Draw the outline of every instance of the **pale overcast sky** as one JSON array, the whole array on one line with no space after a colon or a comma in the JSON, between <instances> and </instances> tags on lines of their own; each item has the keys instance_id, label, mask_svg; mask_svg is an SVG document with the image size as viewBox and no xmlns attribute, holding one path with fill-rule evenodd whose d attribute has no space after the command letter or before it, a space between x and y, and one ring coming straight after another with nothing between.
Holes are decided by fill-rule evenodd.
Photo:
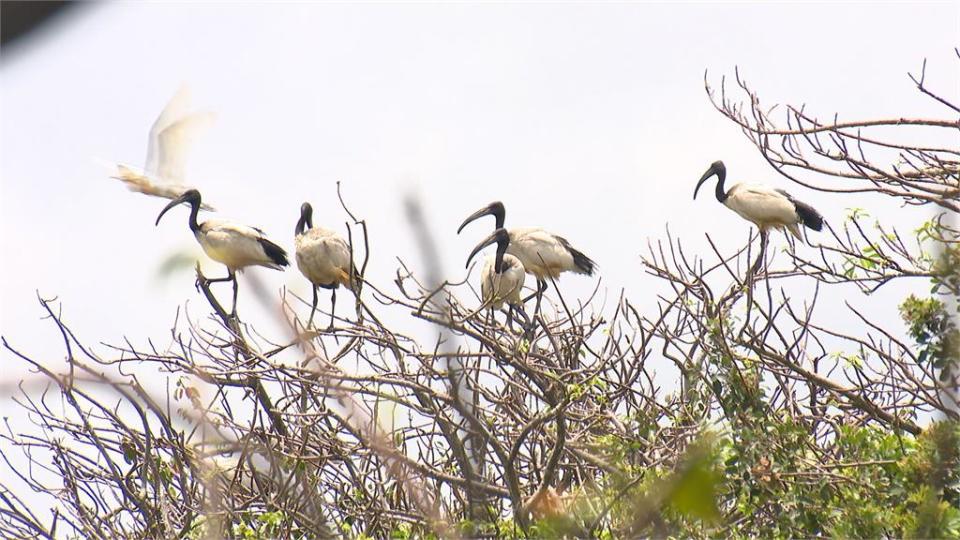
<instances>
[{"instance_id":1,"label":"pale overcast sky","mask_svg":"<svg viewBox=\"0 0 960 540\"><path fill-rule=\"evenodd\" d=\"M830 196L791 185L774 174L739 130L711 107L703 88L704 69L715 82L738 66L766 103L803 103L822 117L944 116L943 110L919 95L906 76L927 58L929 84L946 92L959 87L960 71L953 49L960 34L957 3L679 4L264 4L116 2L77 8L37 37L3 51L0 67L0 252L0 333L27 353L63 359L58 333L42 316L35 294L61 298L64 318L85 343L165 342L178 307L189 299L194 316L205 312L190 270L160 280L157 270L169 252L186 248L200 252L186 226L186 209L173 210L157 228L152 224L165 201L130 193L94 162L94 157L142 165L147 131L159 111L182 82L191 86L196 107L216 111L219 121L194 147L188 178L223 215L261 228L291 252L300 203L313 202L316 223L342 229L345 218L334 196L337 179L354 210L369 221L374 253L368 278L389 289L399 255L416 268L419 258L402 213L402 194L411 190L422 196L450 278L461 278L469 249L490 230L487 220L457 237L455 228L468 213L497 198L507 205L507 226L538 225L565 236L599 263L602 286L613 300L623 287L636 305L655 310L654 279L644 274L640 260L648 239L664 238L666 224L694 252L707 253L703 233L709 230L727 252L746 242L748 225L705 193L692 202L694 183L713 160L724 159L732 180L764 181L790 190L838 223L846 206L874 208L885 218L893 208L856 196ZM253 269L273 291L283 286L308 295L306 280L294 268L284 273ZM564 276L560 282L571 296L586 295L597 282L581 276ZM240 311L255 321L254 306L241 277ZM896 304L887 300L882 316L896 322Z\"/></svg>"}]
</instances>

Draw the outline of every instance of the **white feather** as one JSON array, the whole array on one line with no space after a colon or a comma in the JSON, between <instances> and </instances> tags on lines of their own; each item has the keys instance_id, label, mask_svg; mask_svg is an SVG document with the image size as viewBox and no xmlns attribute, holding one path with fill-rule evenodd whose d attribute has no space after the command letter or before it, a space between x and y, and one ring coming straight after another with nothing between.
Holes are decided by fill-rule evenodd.
<instances>
[{"instance_id":1,"label":"white feather","mask_svg":"<svg viewBox=\"0 0 960 540\"><path fill-rule=\"evenodd\" d=\"M795 224L800 223L800 218L793 203L786 196L772 188L764 185L750 184L736 184L729 191L724 204L745 219L753 223L762 230L786 227L799 238L799 233Z\"/></svg>"},{"instance_id":2,"label":"white feather","mask_svg":"<svg viewBox=\"0 0 960 540\"><path fill-rule=\"evenodd\" d=\"M579 272L575 265L573 256L560 238L540 228L534 227L516 228L508 230L510 240L506 252L518 258L525 270L540 279L548 277L558 277L560 273L567 271Z\"/></svg>"},{"instance_id":3,"label":"white feather","mask_svg":"<svg viewBox=\"0 0 960 540\"><path fill-rule=\"evenodd\" d=\"M165 106L152 125L149 132L146 158L144 172L150 175L156 175L160 167L160 146L159 142L160 134L168 127L188 114L191 100L190 89L183 84Z\"/></svg>"},{"instance_id":4,"label":"white feather","mask_svg":"<svg viewBox=\"0 0 960 540\"><path fill-rule=\"evenodd\" d=\"M190 93L186 86L182 86L165 107L153 124L148 137L146 162L142 171L128 165L116 164L117 171L113 177L124 182L130 190L154 196L170 199L174 199L193 187L184 183L186 175L186 164L190 146L196 135L213 123L215 116L212 112L198 112L188 113L190 102ZM214 210L209 205L202 205L205 210Z\"/></svg>"},{"instance_id":5,"label":"white feather","mask_svg":"<svg viewBox=\"0 0 960 540\"><path fill-rule=\"evenodd\" d=\"M225 265L232 273L247 266L257 265L279 270L283 269L269 257L259 239L266 239L265 235L258 229L228 221L215 219L206 221L200 224L200 230L196 236L205 253L212 259Z\"/></svg>"},{"instance_id":6,"label":"white feather","mask_svg":"<svg viewBox=\"0 0 960 540\"><path fill-rule=\"evenodd\" d=\"M297 266L303 275L315 285L335 285L342 284L351 289L351 261L349 245L341 236L332 230L320 227L314 227L295 237Z\"/></svg>"},{"instance_id":7,"label":"white feather","mask_svg":"<svg viewBox=\"0 0 960 540\"><path fill-rule=\"evenodd\" d=\"M159 133L157 142L159 159L156 171L147 171L152 175L157 176L160 180L174 184L183 184L185 177L185 171L189 148L195 137L200 131L209 127L213 123L215 116L212 112L197 112L184 117L173 123Z\"/></svg>"},{"instance_id":8,"label":"white feather","mask_svg":"<svg viewBox=\"0 0 960 540\"><path fill-rule=\"evenodd\" d=\"M521 293L525 278L524 266L519 259L509 254L505 254L503 260L503 270L499 275L495 270L496 255L487 258L481 273L481 293L484 302L494 309L500 309L505 302L514 305L522 305Z\"/></svg>"}]
</instances>

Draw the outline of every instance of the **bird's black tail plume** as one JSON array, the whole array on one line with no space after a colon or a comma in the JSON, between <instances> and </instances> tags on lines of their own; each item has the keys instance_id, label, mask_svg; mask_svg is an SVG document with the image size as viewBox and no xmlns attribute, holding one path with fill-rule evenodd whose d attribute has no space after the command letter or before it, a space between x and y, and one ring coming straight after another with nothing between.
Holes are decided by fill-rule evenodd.
<instances>
[{"instance_id":1,"label":"bird's black tail plume","mask_svg":"<svg viewBox=\"0 0 960 540\"><path fill-rule=\"evenodd\" d=\"M592 276L596 267L596 263L591 259L581 252L575 249L571 248L571 252L574 259L575 266L587 275Z\"/></svg>"},{"instance_id":2,"label":"bird's black tail plume","mask_svg":"<svg viewBox=\"0 0 960 540\"><path fill-rule=\"evenodd\" d=\"M289 265L287 254L283 248L264 238L259 238L258 240L267 256L276 264L281 267Z\"/></svg>"},{"instance_id":3,"label":"bird's black tail plume","mask_svg":"<svg viewBox=\"0 0 960 540\"><path fill-rule=\"evenodd\" d=\"M819 231L822 229L823 222L823 218L814 208L807 204L799 201L793 200L797 214L805 226L814 230Z\"/></svg>"},{"instance_id":4,"label":"bird's black tail plume","mask_svg":"<svg viewBox=\"0 0 960 540\"><path fill-rule=\"evenodd\" d=\"M596 263L582 252L572 247L566 239L558 237L561 243L571 254L574 260L574 264L578 272L591 276L592 276L596 268Z\"/></svg>"}]
</instances>

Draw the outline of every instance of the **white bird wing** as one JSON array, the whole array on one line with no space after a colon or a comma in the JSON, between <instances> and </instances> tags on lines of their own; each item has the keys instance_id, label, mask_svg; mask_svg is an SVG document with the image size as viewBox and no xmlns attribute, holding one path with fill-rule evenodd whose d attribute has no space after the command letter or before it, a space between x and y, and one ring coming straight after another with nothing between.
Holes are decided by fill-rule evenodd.
<instances>
[{"instance_id":1,"label":"white bird wing","mask_svg":"<svg viewBox=\"0 0 960 540\"><path fill-rule=\"evenodd\" d=\"M788 198L774 189L764 185L748 184L738 184L731 195L727 198L726 205L745 219L761 226L784 225L797 222L797 217L794 205Z\"/></svg>"},{"instance_id":2,"label":"white bird wing","mask_svg":"<svg viewBox=\"0 0 960 540\"><path fill-rule=\"evenodd\" d=\"M237 269L251 265L260 265L278 269L280 268L269 256L264 246L263 241L272 244L261 231L255 228L229 221L221 220L207 220L201 224L201 233L198 238L207 255L233 269Z\"/></svg>"},{"instance_id":3,"label":"white bird wing","mask_svg":"<svg viewBox=\"0 0 960 540\"><path fill-rule=\"evenodd\" d=\"M322 245L327 256L333 265L341 269L349 269L352 265L350 254L350 248L347 242L337 233L331 232L323 240Z\"/></svg>"},{"instance_id":4,"label":"white bird wing","mask_svg":"<svg viewBox=\"0 0 960 540\"><path fill-rule=\"evenodd\" d=\"M202 222L202 229L208 233L220 233L252 238L253 239L266 238L262 230L257 228L241 224L231 221L219 219L212 219Z\"/></svg>"},{"instance_id":5,"label":"white bird wing","mask_svg":"<svg viewBox=\"0 0 960 540\"><path fill-rule=\"evenodd\" d=\"M334 231L320 227L315 227L296 237L296 256L298 267L309 280L317 284L328 285L334 283L343 283L350 289L351 270L352 264L349 245L339 234Z\"/></svg>"},{"instance_id":6,"label":"white bird wing","mask_svg":"<svg viewBox=\"0 0 960 540\"><path fill-rule=\"evenodd\" d=\"M497 289L496 274L494 270L495 255L487 257L481 271L481 296L483 301L489 303L491 308L498 309L502 304L502 302L497 302L495 297Z\"/></svg>"},{"instance_id":7,"label":"white bird wing","mask_svg":"<svg viewBox=\"0 0 960 540\"><path fill-rule=\"evenodd\" d=\"M191 98L189 89L186 85L182 85L166 105L154 122L149 132L146 161L144 170L147 175L156 175L160 164L159 140L161 132L175 122L183 118L189 110Z\"/></svg>"},{"instance_id":8,"label":"white bird wing","mask_svg":"<svg viewBox=\"0 0 960 540\"><path fill-rule=\"evenodd\" d=\"M559 237L540 228L517 228L510 230L510 242L507 248L507 253L516 256L528 272L541 276L551 275L556 276L562 271L575 268L572 254L564 245Z\"/></svg>"},{"instance_id":9,"label":"white bird wing","mask_svg":"<svg viewBox=\"0 0 960 540\"><path fill-rule=\"evenodd\" d=\"M520 260L508 254L504 256L504 269L502 273L496 276L494 281L499 298L511 304L521 304L521 295L522 289L525 279L525 270Z\"/></svg>"},{"instance_id":10,"label":"white bird wing","mask_svg":"<svg viewBox=\"0 0 960 540\"><path fill-rule=\"evenodd\" d=\"M164 181L175 184L183 184L185 177L185 170L190 146L198 133L212 125L215 115L211 112L195 112L180 119L165 127L158 135L157 146L158 161L155 173L158 178Z\"/></svg>"},{"instance_id":11,"label":"white bird wing","mask_svg":"<svg viewBox=\"0 0 960 540\"><path fill-rule=\"evenodd\" d=\"M495 271L495 264L496 256L492 255L487 258L481 272L481 292L483 301L489 303L489 306L498 310L504 303L521 304L520 296L525 278L524 268L518 259L507 253L504 257L504 271L498 275Z\"/></svg>"},{"instance_id":12,"label":"white bird wing","mask_svg":"<svg viewBox=\"0 0 960 540\"><path fill-rule=\"evenodd\" d=\"M170 199L175 199L191 188L189 185L166 183L124 164L115 164L116 171L111 177L122 181L130 190L148 195ZM201 208L208 211L215 211L215 208L205 203L201 203Z\"/></svg>"},{"instance_id":13,"label":"white bird wing","mask_svg":"<svg viewBox=\"0 0 960 540\"><path fill-rule=\"evenodd\" d=\"M177 92L166 105L151 127L148 139L146 163L143 171L127 165L118 164L112 177L125 183L128 189L148 195L170 199L175 199L193 187L184 183L186 163L189 145L196 134L211 124L215 117L213 113L207 112L188 113L190 102L190 93L188 87L184 85L179 88ZM216 209L204 203L202 209L212 211Z\"/></svg>"}]
</instances>

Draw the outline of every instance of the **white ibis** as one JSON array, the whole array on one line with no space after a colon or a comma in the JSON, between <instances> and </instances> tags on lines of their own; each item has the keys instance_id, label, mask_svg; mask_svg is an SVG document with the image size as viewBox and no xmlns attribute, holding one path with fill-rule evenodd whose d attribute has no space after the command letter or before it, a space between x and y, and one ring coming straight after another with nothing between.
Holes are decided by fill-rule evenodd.
<instances>
[{"instance_id":1,"label":"white ibis","mask_svg":"<svg viewBox=\"0 0 960 540\"><path fill-rule=\"evenodd\" d=\"M172 199L179 197L192 188L184 184L186 164L189 146L197 132L212 123L214 116L211 112L188 112L190 100L189 90L185 86L180 88L155 121L149 132L146 163L142 172L126 165L118 164L115 178L124 182L130 190L154 196ZM203 210L214 210L208 206L203 204Z\"/></svg>"},{"instance_id":2,"label":"white ibis","mask_svg":"<svg viewBox=\"0 0 960 540\"><path fill-rule=\"evenodd\" d=\"M515 256L522 264L526 272L532 274L537 280L538 284L537 297L547 288L546 278L557 278L562 272L570 272L592 276L596 267L596 263L580 251L572 247L565 238L555 235L537 227L526 228L513 228L506 231L509 237L506 253ZM505 209L502 202L497 201L488 205L469 216L458 228L458 235L468 223L486 215L493 215L495 219L495 229L502 229L505 221Z\"/></svg>"},{"instance_id":3,"label":"white ibis","mask_svg":"<svg viewBox=\"0 0 960 540\"><path fill-rule=\"evenodd\" d=\"M823 217L809 205L797 200L784 190L772 188L766 185L738 183L732 186L728 191L724 190L726 168L722 161L715 161L700 179L695 189L694 198L703 183L715 174L718 178L715 191L717 200L758 227L761 237L761 245L760 252L752 269L755 274L762 262L767 241L769 229L786 229L798 239L803 240L798 225L803 225L818 232L822 229Z\"/></svg>"},{"instance_id":4,"label":"white ibis","mask_svg":"<svg viewBox=\"0 0 960 540\"><path fill-rule=\"evenodd\" d=\"M489 236L478 244L469 255L465 266L469 267L470 262L479 251L492 244L497 243L497 249L495 255L488 257L481 271L481 293L484 305L492 309L500 309L506 302L510 307L509 315L513 309L522 309L521 291L525 280L525 270L523 265L517 257L506 253L510 240L509 234L504 228L498 228Z\"/></svg>"},{"instance_id":5,"label":"white ibis","mask_svg":"<svg viewBox=\"0 0 960 540\"><path fill-rule=\"evenodd\" d=\"M333 328L336 297L336 289L341 285L354 292L360 278L352 262L349 244L337 232L321 227L314 227L312 221L313 208L308 202L304 202L301 207L300 217L295 228L296 259L299 270L313 284L313 300L311 314L307 324L311 326L318 300L318 287L331 290L331 318L330 327Z\"/></svg>"},{"instance_id":6,"label":"white ibis","mask_svg":"<svg viewBox=\"0 0 960 540\"><path fill-rule=\"evenodd\" d=\"M156 220L157 225L164 214L178 204L187 203L191 208L188 225L206 254L212 259L225 265L228 270L228 277L211 279L206 282L233 281L233 307L230 315L236 316L237 285L236 272L248 266L262 266L277 270L289 264L286 253L281 247L267 239L262 230L223 220L208 220L198 224L197 216L202 203L200 193L195 189L190 189L171 202L161 211Z\"/></svg>"}]
</instances>

